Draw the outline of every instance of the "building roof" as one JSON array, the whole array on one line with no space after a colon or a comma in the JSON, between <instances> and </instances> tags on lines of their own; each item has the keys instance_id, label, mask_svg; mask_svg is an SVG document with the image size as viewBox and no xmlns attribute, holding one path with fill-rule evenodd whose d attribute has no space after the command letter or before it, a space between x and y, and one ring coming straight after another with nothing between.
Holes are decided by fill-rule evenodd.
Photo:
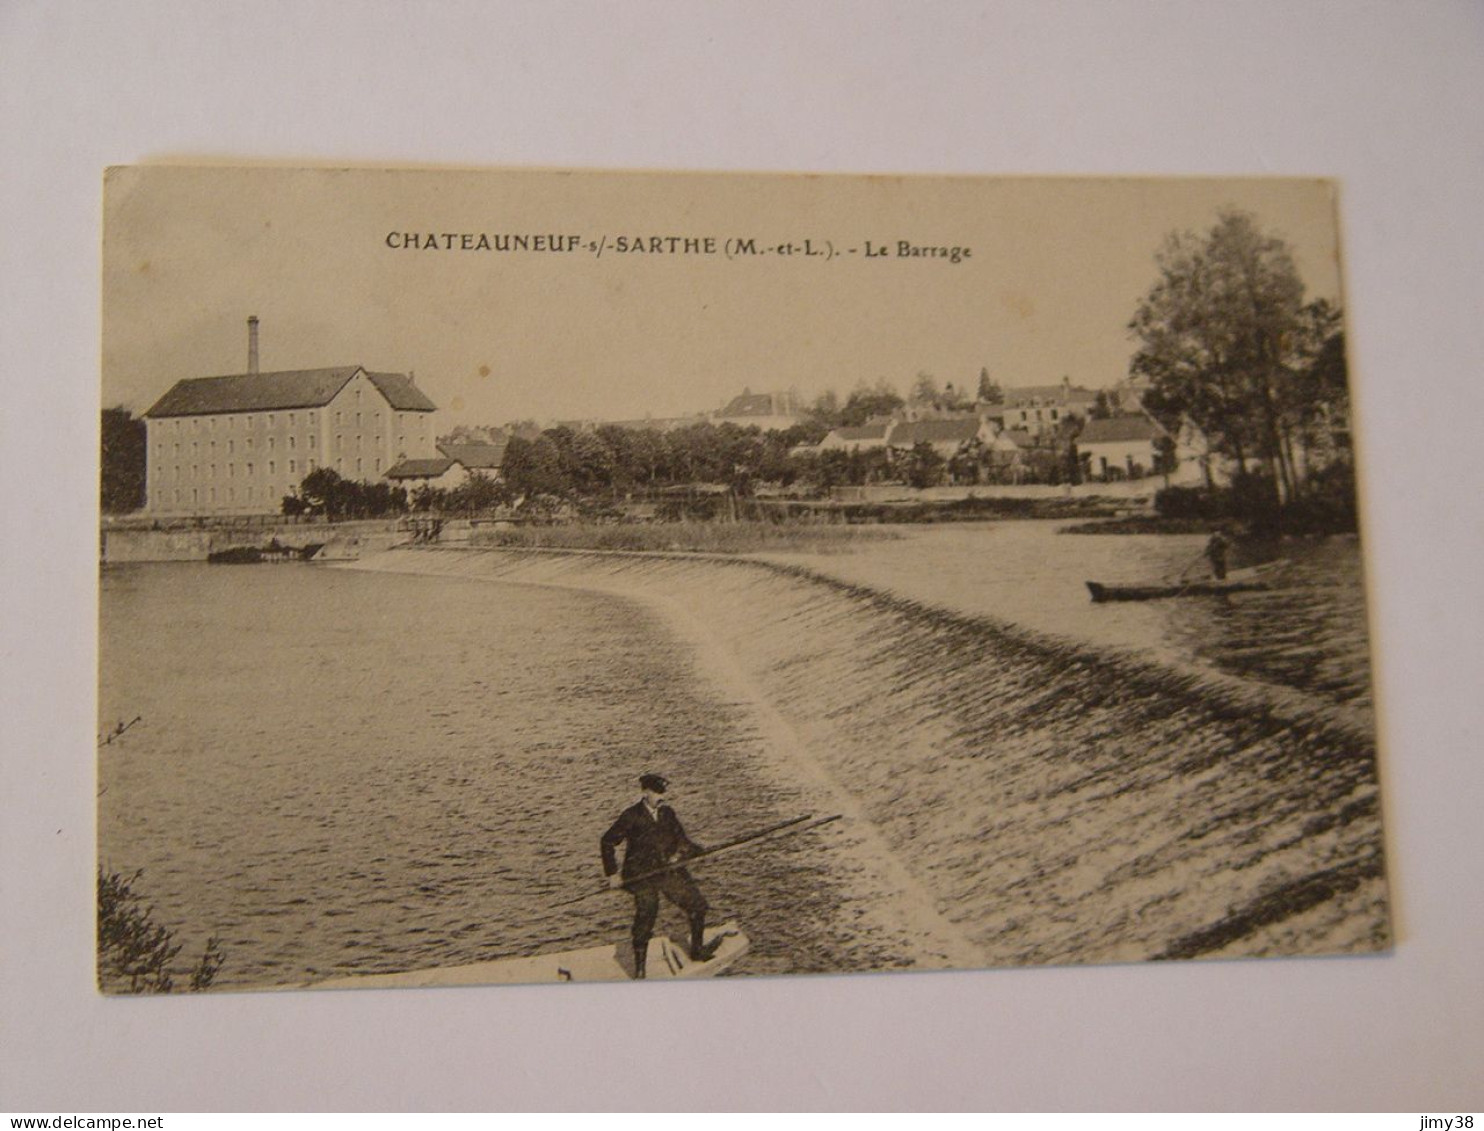
<instances>
[{"instance_id":1,"label":"building roof","mask_svg":"<svg viewBox=\"0 0 1484 1131\"><path fill-rule=\"evenodd\" d=\"M503 440L488 444L474 443L441 443L437 445L438 451L449 460L456 461L469 470L498 470L502 464L508 441Z\"/></svg>"},{"instance_id":2,"label":"building roof","mask_svg":"<svg viewBox=\"0 0 1484 1131\"><path fill-rule=\"evenodd\" d=\"M1076 439L1079 446L1096 443L1142 441L1151 441L1161 434L1160 427L1144 415L1127 415L1103 419L1093 419L1088 421Z\"/></svg>"},{"instance_id":3,"label":"building roof","mask_svg":"<svg viewBox=\"0 0 1484 1131\"><path fill-rule=\"evenodd\" d=\"M1037 385L1003 388L1004 407L1013 407L1037 404L1058 405L1096 401L1096 392L1064 382L1050 385Z\"/></svg>"},{"instance_id":4,"label":"building roof","mask_svg":"<svg viewBox=\"0 0 1484 1131\"><path fill-rule=\"evenodd\" d=\"M406 459L397 463L385 473L385 477L391 479L404 479L437 478L454 466L454 460L446 458L438 459Z\"/></svg>"},{"instance_id":5,"label":"building roof","mask_svg":"<svg viewBox=\"0 0 1484 1131\"><path fill-rule=\"evenodd\" d=\"M892 431L890 439L893 446L905 446L925 441L933 443L962 442L972 439L979 434L982 424L978 417L961 417L957 418L923 420L899 423Z\"/></svg>"},{"instance_id":6,"label":"building roof","mask_svg":"<svg viewBox=\"0 0 1484 1131\"><path fill-rule=\"evenodd\" d=\"M155 418L323 407L359 372L363 372L386 398L393 409L400 411L436 411L436 406L405 375L364 371L359 365L319 369L238 374L214 377L183 379L173 386L144 415Z\"/></svg>"},{"instance_id":7,"label":"building roof","mask_svg":"<svg viewBox=\"0 0 1484 1131\"><path fill-rule=\"evenodd\" d=\"M721 417L770 416L775 415L774 396L764 393L754 394L749 391L743 393L733 398L716 416Z\"/></svg>"},{"instance_id":8,"label":"building roof","mask_svg":"<svg viewBox=\"0 0 1484 1131\"><path fill-rule=\"evenodd\" d=\"M436 411L437 406L418 388L410 377L404 374L373 372L367 371L367 376L386 398L393 409L399 411Z\"/></svg>"},{"instance_id":9,"label":"building roof","mask_svg":"<svg viewBox=\"0 0 1484 1131\"><path fill-rule=\"evenodd\" d=\"M834 430L834 434L842 441L857 441L884 440L891 423L886 422L853 427L840 427Z\"/></svg>"}]
</instances>

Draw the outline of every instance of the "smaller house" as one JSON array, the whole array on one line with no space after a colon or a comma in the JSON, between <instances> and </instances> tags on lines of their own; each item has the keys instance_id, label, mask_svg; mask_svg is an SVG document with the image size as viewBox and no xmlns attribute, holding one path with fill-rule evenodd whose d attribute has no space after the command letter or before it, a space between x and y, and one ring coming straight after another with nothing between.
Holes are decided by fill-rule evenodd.
<instances>
[{"instance_id":1,"label":"smaller house","mask_svg":"<svg viewBox=\"0 0 1484 1131\"><path fill-rule=\"evenodd\" d=\"M834 429L825 436L816 447L821 451L841 450L849 452L856 451L885 450L888 445L888 435L894 425L888 421L853 427L842 427Z\"/></svg>"},{"instance_id":2,"label":"smaller house","mask_svg":"<svg viewBox=\"0 0 1484 1131\"><path fill-rule=\"evenodd\" d=\"M962 416L948 419L931 419L901 422L892 427L887 442L889 447L895 451L906 451L925 441L945 460L950 458L966 444L976 441L987 447L994 441L995 433L990 423L976 416Z\"/></svg>"},{"instance_id":3,"label":"smaller house","mask_svg":"<svg viewBox=\"0 0 1484 1131\"><path fill-rule=\"evenodd\" d=\"M1106 482L1112 479L1137 479L1153 472L1158 454L1156 443L1166 433L1159 425L1145 415L1128 415L1088 421L1075 441L1086 477Z\"/></svg>"},{"instance_id":4,"label":"smaller house","mask_svg":"<svg viewBox=\"0 0 1484 1131\"><path fill-rule=\"evenodd\" d=\"M439 458L402 460L387 471L385 477L395 485L407 488L409 493L423 486L445 490L459 487L475 472L496 480L500 477L506 443L501 441L490 443L439 443L437 447Z\"/></svg>"}]
</instances>

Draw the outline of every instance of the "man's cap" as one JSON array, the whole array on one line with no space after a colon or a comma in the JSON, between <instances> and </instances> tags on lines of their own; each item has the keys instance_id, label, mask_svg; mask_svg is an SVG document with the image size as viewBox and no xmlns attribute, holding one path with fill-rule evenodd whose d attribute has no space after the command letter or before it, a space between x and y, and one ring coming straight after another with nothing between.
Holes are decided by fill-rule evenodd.
<instances>
[{"instance_id":1,"label":"man's cap","mask_svg":"<svg viewBox=\"0 0 1484 1131\"><path fill-rule=\"evenodd\" d=\"M662 794L668 789L668 782L666 778L657 774L645 774L639 778L640 789Z\"/></svg>"}]
</instances>

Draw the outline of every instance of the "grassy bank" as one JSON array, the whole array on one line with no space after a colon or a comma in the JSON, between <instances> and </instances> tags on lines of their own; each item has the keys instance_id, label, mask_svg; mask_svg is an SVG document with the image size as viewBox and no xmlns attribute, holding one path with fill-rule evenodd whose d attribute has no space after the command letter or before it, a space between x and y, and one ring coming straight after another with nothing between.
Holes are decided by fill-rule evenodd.
<instances>
[{"instance_id":1,"label":"grassy bank","mask_svg":"<svg viewBox=\"0 0 1484 1131\"><path fill-rule=\"evenodd\" d=\"M1209 534L1215 525L1222 525L1211 520L1195 518L1171 518L1154 515L1139 515L1081 523L1061 528L1059 534Z\"/></svg>"},{"instance_id":2,"label":"grassy bank","mask_svg":"<svg viewBox=\"0 0 1484 1131\"><path fill-rule=\"evenodd\" d=\"M750 522L724 523L704 521L648 524L610 524L580 523L546 526L533 525L476 531L474 545L537 548L737 554L777 551L820 552L843 551L858 543L900 537L895 532L871 526L828 524Z\"/></svg>"}]
</instances>

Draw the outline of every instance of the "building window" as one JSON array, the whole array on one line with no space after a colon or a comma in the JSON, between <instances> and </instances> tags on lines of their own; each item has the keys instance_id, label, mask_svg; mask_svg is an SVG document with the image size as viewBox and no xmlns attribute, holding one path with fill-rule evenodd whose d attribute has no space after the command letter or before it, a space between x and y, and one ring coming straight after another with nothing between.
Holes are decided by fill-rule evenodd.
<instances>
[{"instance_id":1,"label":"building window","mask_svg":"<svg viewBox=\"0 0 1484 1131\"><path fill-rule=\"evenodd\" d=\"M316 414L314 411L310 411L308 415L308 420L311 425L315 423L316 419Z\"/></svg>"},{"instance_id":2,"label":"building window","mask_svg":"<svg viewBox=\"0 0 1484 1131\"><path fill-rule=\"evenodd\" d=\"M374 468L378 475L381 471L381 460L378 456L375 460Z\"/></svg>"},{"instance_id":3,"label":"building window","mask_svg":"<svg viewBox=\"0 0 1484 1131\"><path fill-rule=\"evenodd\" d=\"M249 429L253 427L254 421L253 416L249 415L245 417L245 427Z\"/></svg>"},{"instance_id":4,"label":"building window","mask_svg":"<svg viewBox=\"0 0 1484 1131\"><path fill-rule=\"evenodd\" d=\"M287 418L289 426L293 426L296 422L296 414L292 413L289 413Z\"/></svg>"},{"instance_id":5,"label":"building window","mask_svg":"<svg viewBox=\"0 0 1484 1131\"><path fill-rule=\"evenodd\" d=\"M290 450L296 449L296 438L291 434L287 439L287 443Z\"/></svg>"},{"instance_id":6,"label":"building window","mask_svg":"<svg viewBox=\"0 0 1484 1131\"><path fill-rule=\"evenodd\" d=\"M307 466L310 471L316 470L317 465L317 461L312 458L308 460Z\"/></svg>"},{"instance_id":7,"label":"building window","mask_svg":"<svg viewBox=\"0 0 1484 1131\"><path fill-rule=\"evenodd\" d=\"M358 412L356 414L356 424L358 428L362 426L362 413Z\"/></svg>"},{"instance_id":8,"label":"building window","mask_svg":"<svg viewBox=\"0 0 1484 1131\"><path fill-rule=\"evenodd\" d=\"M235 449L235 441L230 439L227 443L227 450L229 454L234 453Z\"/></svg>"},{"instance_id":9,"label":"building window","mask_svg":"<svg viewBox=\"0 0 1484 1131\"><path fill-rule=\"evenodd\" d=\"M295 474L297 470L297 465L295 460L291 459L288 464L288 470L290 474Z\"/></svg>"},{"instance_id":10,"label":"building window","mask_svg":"<svg viewBox=\"0 0 1484 1131\"><path fill-rule=\"evenodd\" d=\"M343 450L343 439L342 435L337 433L335 439L335 450L338 452Z\"/></svg>"},{"instance_id":11,"label":"building window","mask_svg":"<svg viewBox=\"0 0 1484 1131\"><path fill-rule=\"evenodd\" d=\"M317 438L316 434L312 433L309 436L309 446L312 450L317 447Z\"/></svg>"},{"instance_id":12,"label":"building window","mask_svg":"<svg viewBox=\"0 0 1484 1131\"><path fill-rule=\"evenodd\" d=\"M270 477L275 475L275 461L269 460L267 466L267 473Z\"/></svg>"},{"instance_id":13,"label":"building window","mask_svg":"<svg viewBox=\"0 0 1484 1131\"><path fill-rule=\"evenodd\" d=\"M342 422L342 413L337 410L335 414L335 423L338 427Z\"/></svg>"},{"instance_id":14,"label":"building window","mask_svg":"<svg viewBox=\"0 0 1484 1131\"><path fill-rule=\"evenodd\" d=\"M216 488L212 486L209 490L209 501L214 504L216 501Z\"/></svg>"},{"instance_id":15,"label":"building window","mask_svg":"<svg viewBox=\"0 0 1484 1131\"><path fill-rule=\"evenodd\" d=\"M254 467L253 463L249 462L245 466L245 473L248 477L252 477L254 472Z\"/></svg>"},{"instance_id":16,"label":"building window","mask_svg":"<svg viewBox=\"0 0 1484 1131\"><path fill-rule=\"evenodd\" d=\"M197 478L199 474L198 469L198 465L192 463L191 468L191 473L193 478Z\"/></svg>"},{"instance_id":17,"label":"building window","mask_svg":"<svg viewBox=\"0 0 1484 1131\"><path fill-rule=\"evenodd\" d=\"M228 478L235 478L235 463L228 463Z\"/></svg>"},{"instance_id":18,"label":"building window","mask_svg":"<svg viewBox=\"0 0 1484 1131\"><path fill-rule=\"evenodd\" d=\"M245 438L245 451L253 451L253 441L251 437Z\"/></svg>"},{"instance_id":19,"label":"building window","mask_svg":"<svg viewBox=\"0 0 1484 1131\"><path fill-rule=\"evenodd\" d=\"M357 458L356 463L356 471L358 475L362 473L362 460Z\"/></svg>"},{"instance_id":20,"label":"building window","mask_svg":"<svg viewBox=\"0 0 1484 1131\"><path fill-rule=\"evenodd\" d=\"M270 436L267 441L267 445L269 450L271 451L275 449L275 437Z\"/></svg>"},{"instance_id":21,"label":"building window","mask_svg":"<svg viewBox=\"0 0 1484 1131\"><path fill-rule=\"evenodd\" d=\"M266 423L268 427L272 427L274 424L274 414L268 413L266 419Z\"/></svg>"},{"instance_id":22,"label":"building window","mask_svg":"<svg viewBox=\"0 0 1484 1131\"><path fill-rule=\"evenodd\" d=\"M210 478L215 478L217 469L214 463L209 466L209 474Z\"/></svg>"}]
</instances>

